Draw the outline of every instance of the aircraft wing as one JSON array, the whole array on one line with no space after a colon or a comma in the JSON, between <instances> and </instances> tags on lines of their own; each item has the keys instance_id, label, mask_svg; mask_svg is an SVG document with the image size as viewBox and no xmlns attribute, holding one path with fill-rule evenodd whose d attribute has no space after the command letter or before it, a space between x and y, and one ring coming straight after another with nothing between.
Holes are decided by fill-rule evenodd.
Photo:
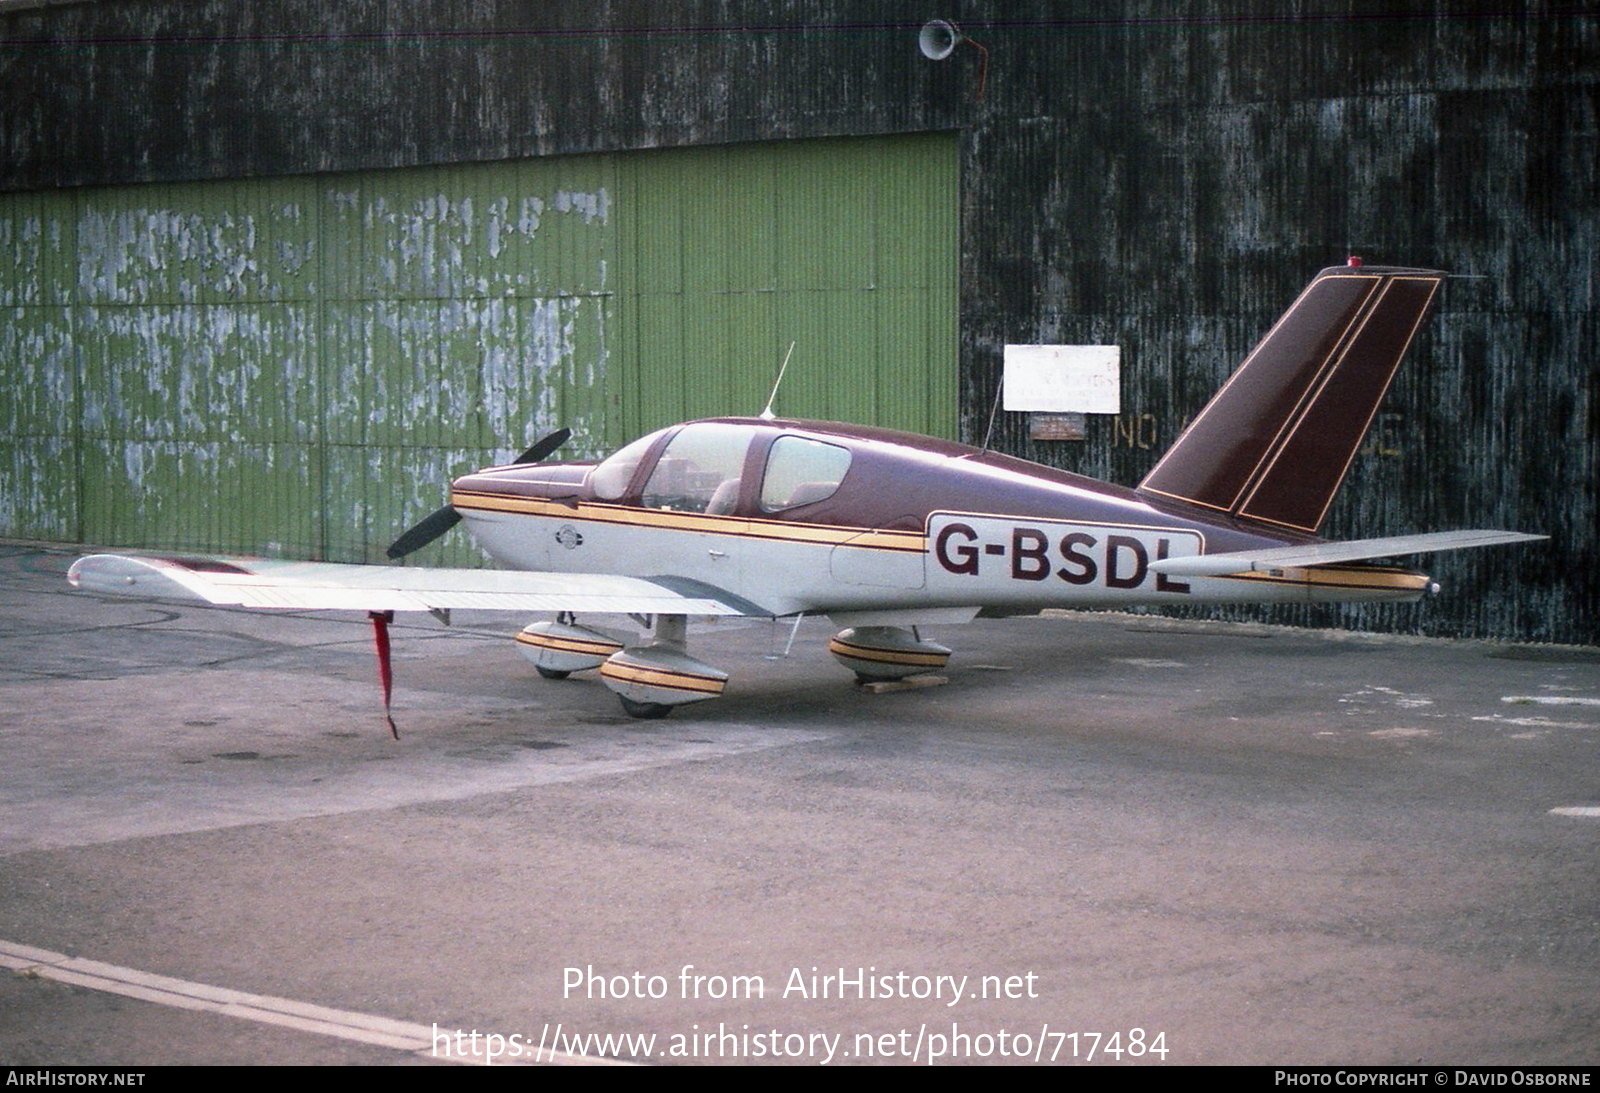
<instances>
[{"instance_id":1,"label":"aircraft wing","mask_svg":"<svg viewBox=\"0 0 1600 1093\"><path fill-rule=\"evenodd\" d=\"M1465 530L1339 542L1318 543L1258 550L1169 558L1149 563L1149 570L1175 576L1217 576L1254 571L1268 572L1290 567L1300 567L1366 560L1405 555L1542 540L1549 536L1497 530Z\"/></svg>"},{"instance_id":2,"label":"aircraft wing","mask_svg":"<svg viewBox=\"0 0 1600 1093\"><path fill-rule=\"evenodd\" d=\"M142 597L197 600L216 605L287 609L332 609L369 611L500 610L722 616L771 614L760 607L712 586L680 578L430 568L263 560L208 559L101 554L79 558L67 575L74 587L93 592Z\"/></svg>"}]
</instances>

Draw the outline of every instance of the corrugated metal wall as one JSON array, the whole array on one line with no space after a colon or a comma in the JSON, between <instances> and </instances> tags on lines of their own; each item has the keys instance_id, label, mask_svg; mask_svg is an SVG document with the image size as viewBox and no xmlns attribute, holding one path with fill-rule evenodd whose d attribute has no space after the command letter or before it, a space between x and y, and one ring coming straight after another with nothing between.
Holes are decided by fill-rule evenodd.
<instances>
[{"instance_id":1,"label":"corrugated metal wall","mask_svg":"<svg viewBox=\"0 0 1600 1093\"><path fill-rule=\"evenodd\" d=\"M549 0L345 0L341 1L104 0L0 9L0 191L246 178L696 147L703 151L780 140L960 131L959 418L965 439L984 436L1006 342L1116 342L1124 347L1124 414L1091 421L1086 443L1032 442L1024 419L1001 414L995 447L1124 483L1134 482L1316 269L1356 251L1372 262L1429 266L1458 273L1395 388L1375 442L1330 517L1331 536L1376 535L1468 525L1550 531L1550 544L1443 555L1429 562L1448 594L1420 605L1250 612L1275 621L1507 639L1600 642L1600 571L1596 571L1600 328L1593 289L1600 233L1600 17L1590 5L1241 0L1224 12L1162 0L1129 0L1111 9L1038 0L986 5L962 0L939 12L909 0ZM724 293L715 327L697 310L672 360L751 320L760 299ZM31 339L30 369L63 348L63 318L41 307L0 339ZM917 50L918 28L933 15L954 19L987 53L964 46L937 63ZM83 449L55 441L0 455L27 476ZM677 379L656 389L663 402L712 392ZM637 335L610 323L608 351L639 349ZM702 230L722 230L725 218L702 208ZM30 523L62 521L54 501ZM650 300L666 323L670 300Z\"/></svg>"},{"instance_id":2,"label":"corrugated metal wall","mask_svg":"<svg viewBox=\"0 0 1600 1093\"><path fill-rule=\"evenodd\" d=\"M1 423L0 535L372 560L403 526L440 504L450 475L511 456L535 436L565 424L575 432L565 457L597 456L645 430L689 417L759 411L789 341L797 347L777 408L787 414L845 418L949 435L955 431L956 141L939 135L580 157L313 177L0 195ZM423 561L467 564L473 556L460 541L434 548Z\"/></svg>"},{"instance_id":3,"label":"corrugated metal wall","mask_svg":"<svg viewBox=\"0 0 1600 1093\"><path fill-rule=\"evenodd\" d=\"M626 216L621 290L637 309L623 334L643 389L624 392L624 418L631 433L692 417L759 412L791 341L796 346L775 408L780 414L878 424L950 437L956 430L956 143L953 133L852 141L780 143L624 156L621 189Z\"/></svg>"},{"instance_id":4,"label":"corrugated metal wall","mask_svg":"<svg viewBox=\"0 0 1600 1093\"><path fill-rule=\"evenodd\" d=\"M1385 6L1309 5L1259 18L1182 14L1171 18L1053 19L993 26L983 39L995 59L987 97L991 121L974 129L964 165L963 428L967 438L983 435L1005 341L1113 342L1123 347L1122 415L1091 418L1084 444L1030 441L1025 415L1001 415L994 443L1011 453L1131 485L1139 480L1315 272L1354 253L1373 263L1448 270L1437 313L1414 345L1323 532L1335 540L1479 526L1550 534L1549 543L1446 553L1417 561L1444 589L1420 604L1206 609L1204 615L1355 629L1561 642L1600 643L1600 573L1593 564L1600 525L1600 324L1596 311L1600 205L1600 17L1578 11L1505 13L1440 2ZM1074 73L1052 86L1017 79L1012 67L1025 60L1030 73ZM1019 216L1019 193L1034 203Z\"/></svg>"}]
</instances>

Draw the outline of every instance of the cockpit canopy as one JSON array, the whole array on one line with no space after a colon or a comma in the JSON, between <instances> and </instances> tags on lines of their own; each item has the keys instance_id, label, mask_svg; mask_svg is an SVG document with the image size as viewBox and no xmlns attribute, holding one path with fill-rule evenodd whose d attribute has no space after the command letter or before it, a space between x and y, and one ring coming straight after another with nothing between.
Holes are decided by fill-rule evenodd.
<instances>
[{"instance_id":1,"label":"cockpit canopy","mask_svg":"<svg viewBox=\"0 0 1600 1093\"><path fill-rule=\"evenodd\" d=\"M714 515L730 514L750 506L768 515L823 502L838 490L853 461L848 447L755 424L705 421L657 431L629 444L596 466L588 478L591 491L596 500L638 503L649 508Z\"/></svg>"}]
</instances>

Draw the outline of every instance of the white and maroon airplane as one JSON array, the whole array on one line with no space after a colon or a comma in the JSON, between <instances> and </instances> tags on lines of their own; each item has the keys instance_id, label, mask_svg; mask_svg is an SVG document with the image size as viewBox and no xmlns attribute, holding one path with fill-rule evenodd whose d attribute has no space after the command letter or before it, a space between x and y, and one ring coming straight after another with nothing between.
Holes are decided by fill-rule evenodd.
<instances>
[{"instance_id":1,"label":"white and maroon airplane","mask_svg":"<svg viewBox=\"0 0 1600 1093\"><path fill-rule=\"evenodd\" d=\"M1431 310L1445 276L1437 271L1351 266L1320 272L1136 489L1116 486L970 446L882 429L766 417L705 420L670 427L636 440L598 464L541 463L568 435L548 436L511 465L483 469L454 481L448 504L402 536L388 553L402 557L460 522L505 570L457 570L386 566L102 555L80 558L68 576L80 589L266 608L366 610L374 617L387 702L389 676L386 623L395 611L524 610L558 615L523 629L516 639L543 676L556 677L595 667L629 713L646 718L722 694L728 674L688 655L687 617L826 615L841 628L829 651L862 679L896 679L941 668L951 650L922 638L915 628L1049 607L1414 600L1437 588L1423 572L1364 564L1374 559L1544 538L1507 531L1458 531L1346 542L1324 542L1316 535L1412 338ZM652 640L635 645L575 620L580 613L650 616Z\"/></svg>"}]
</instances>

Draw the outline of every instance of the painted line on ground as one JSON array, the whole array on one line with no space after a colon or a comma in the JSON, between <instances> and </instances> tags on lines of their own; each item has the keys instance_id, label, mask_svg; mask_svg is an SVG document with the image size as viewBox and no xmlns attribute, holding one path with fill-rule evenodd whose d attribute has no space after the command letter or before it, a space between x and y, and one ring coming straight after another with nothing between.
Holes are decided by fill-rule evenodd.
<instances>
[{"instance_id":1,"label":"painted line on ground","mask_svg":"<svg viewBox=\"0 0 1600 1093\"><path fill-rule=\"evenodd\" d=\"M1600 698L1589 697L1543 696L1502 696L1501 701L1508 704L1527 704L1561 706L1591 706L1600 707Z\"/></svg>"},{"instance_id":2,"label":"painted line on ground","mask_svg":"<svg viewBox=\"0 0 1600 1093\"><path fill-rule=\"evenodd\" d=\"M1585 818L1600 818L1600 806L1566 806L1549 809L1550 814L1568 817Z\"/></svg>"},{"instance_id":3,"label":"painted line on ground","mask_svg":"<svg viewBox=\"0 0 1600 1093\"><path fill-rule=\"evenodd\" d=\"M0 939L0 966L24 977L39 978L189 1010L211 1012L273 1026L334 1037L348 1041L411 1052L427 1059L471 1065L632 1065L619 1060L543 1050L536 1057L511 1059L435 1052L436 1034L450 1043L455 1031L372 1015L207 985L58 953Z\"/></svg>"}]
</instances>

